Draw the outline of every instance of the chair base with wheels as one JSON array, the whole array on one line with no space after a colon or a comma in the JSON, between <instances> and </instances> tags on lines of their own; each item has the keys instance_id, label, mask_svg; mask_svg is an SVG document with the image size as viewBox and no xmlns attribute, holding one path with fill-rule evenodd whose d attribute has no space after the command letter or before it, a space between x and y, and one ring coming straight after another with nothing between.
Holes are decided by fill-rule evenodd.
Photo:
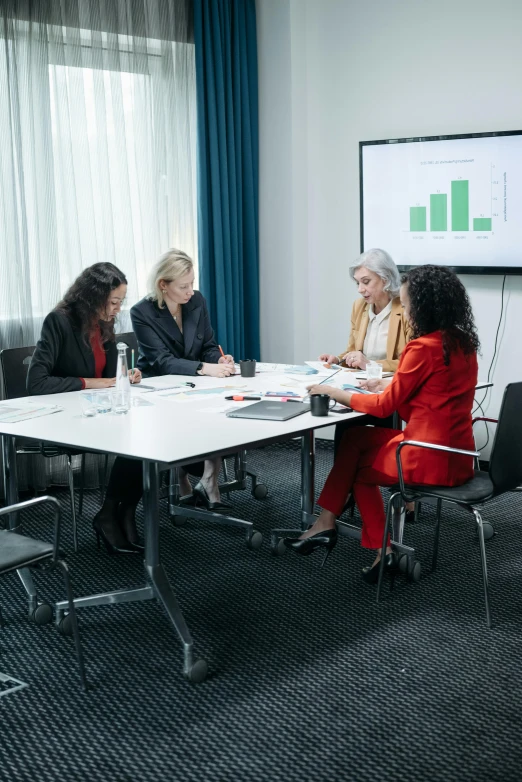
<instances>
[{"instance_id":1,"label":"chair base with wheels","mask_svg":"<svg viewBox=\"0 0 522 782\"><path fill-rule=\"evenodd\" d=\"M407 502L433 497L437 502L437 516L433 544L432 569L436 568L437 562L442 502L452 503L464 509L473 515L479 540L486 619L487 625L491 628L491 615L489 599L487 561L485 543L485 524L482 517L482 507L490 500L508 492L519 491L522 481L522 382L509 384L505 389L498 419L477 419L497 424L487 472L476 469L471 479L458 487L406 485L404 481L401 453L404 448L422 448L452 454L466 455L478 460L480 453L441 445L415 441L403 441L398 445L396 454L399 483L391 492L383 536L383 548L387 543L394 504L398 498ZM380 599L384 569L383 560L381 560L376 600Z\"/></svg>"},{"instance_id":2,"label":"chair base with wheels","mask_svg":"<svg viewBox=\"0 0 522 782\"><path fill-rule=\"evenodd\" d=\"M61 571L64 582L68 603L70 627L74 640L80 678L83 689L87 690L87 684L84 662L72 589L71 580L67 564L60 556L59 548L61 527L60 512L60 504L54 497L44 496L22 502L0 509L0 516L9 514L12 519L14 514L44 504L49 504L53 506L55 521L54 540L52 544L19 534L18 529L5 529L0 532L0 576L16 569L22 579L25 568L40 567L55 568ZM45 623L37 618L36 613L42 608L48 615L50 607L45 603L35 609L35 614L33 618L36 624ZM52 609L51 616L44 621L49 621L52 616ZM0 625L5 626L3 620Z\"/></svg>"}]
</instances>

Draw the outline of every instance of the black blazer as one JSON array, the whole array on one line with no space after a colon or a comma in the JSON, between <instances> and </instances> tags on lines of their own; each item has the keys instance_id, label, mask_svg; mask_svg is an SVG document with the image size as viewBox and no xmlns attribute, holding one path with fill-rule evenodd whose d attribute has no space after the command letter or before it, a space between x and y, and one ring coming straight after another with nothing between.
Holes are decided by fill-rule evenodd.
<instances>
[{"instance_id":1,"label":"black blazer","mask_svg":"<svg viewBox=\"0 0 522 782\"><path fill-rule=\"evenodd\" d=\"M95 374L95 366L94 355L90 346L85 341L80 331L68 316L60 312L52 311L44 320L40 339L37 344L30 365L27 378L27 391L32 395L77 391L82 389L81 378L93 378ZM107 359L103 377L115 377L117 362L117 350L115 340L104 343Z\"/></svg>"},{"instance_id":2,"label":"black blazer","mask_svg":"<svg viewBox=\"0 0 522 782\"><path fill-rule=\"evenodd\" d=\"M189 302L182 306L183 334L166 306L160 309L156 301L145 298L131 308L130 313L134 331L139 345L139 357L137 365L145 377L170 374L195 375L200 362L217 363L221 355L214 336L205 300L200 292L196 291Z\"/></svg>"}]
</instances>

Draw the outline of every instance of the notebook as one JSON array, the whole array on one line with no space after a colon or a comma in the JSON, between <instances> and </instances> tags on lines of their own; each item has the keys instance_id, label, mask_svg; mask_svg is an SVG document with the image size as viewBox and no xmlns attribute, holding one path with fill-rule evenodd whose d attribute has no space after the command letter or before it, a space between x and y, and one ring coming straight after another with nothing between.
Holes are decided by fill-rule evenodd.
<instances>
[{"instance_id":1,"label":"notebook","mask_svg":"<svg viewBox=\"0 0 522 782\"><path fill-rule=\"evenodd\" d=\"M238 418L273 420L285 421L302 414L310 411L310 405L299 402L285 402L262 401L243 407L239 407L227 413L227 417Z\"/></svg>"}]
</instances>

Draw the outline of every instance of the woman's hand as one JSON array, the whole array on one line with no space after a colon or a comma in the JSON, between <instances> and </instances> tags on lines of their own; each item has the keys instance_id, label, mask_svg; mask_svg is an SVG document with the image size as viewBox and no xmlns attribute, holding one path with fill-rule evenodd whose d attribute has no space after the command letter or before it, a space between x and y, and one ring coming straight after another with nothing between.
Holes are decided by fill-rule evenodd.
<instances>
[{"instance_id":1,"label":"woman's hand","mask_svg":"<svg viewBox=\"0 0 522 782\"><path fill-rule=\"evenodd\" d=\"M141 382L142 378L142 374L140 370L136 368L136 369L133 370L129 370L129 379L132 385L133 384L137 384Z\"/></svg>"},{"instance_id":2,"label":"woman's hand","mask_svg":"<svg viewBox=\"0 0 522 782\"><path fill-rule=\"evenodd\" d=\"M213 377L220 377L218 378L228 377L231 375L235 374L235 369L233 363L223 362L218 364L204 363L201 371L200 369L200 374Z\"/></svg>"},{"instance_id":3,"label":"woman's hand","mask_svg":"<svg viewBox=\"0 0 522 782\"><path fill-rule=\"evenodd\" d=\"M85 389L99 389L108 388L114 386L116 382L116 377L112 378L84 378Z\"/></svg>"},{"instance_id":4,"label":"woman's hand","mask_svg":"<svg viewBox=\"0 0 522 782\"><path fill-rule=\"evenodd\" d=\"M221 364L230 364L234 367L234 359L232 355L228 354L225 355L219 358L218 363Z\"/></svg>"},{"instance_id":5,"label":"woman's hand","mask_svg":"<svg viewBox=\"0 0 522 782\"><path fill-rule=\"evenodd\" d=\"M392 378L388 378L384 379L375 379L365 380L360 382L360 388L371 391L375 393L380 393L386 389L387 385L391 382Z\"/></svg>"},{"instance_id":6,"label":"woman's hand","mask_svg":"<svg viewBox=\"0 0 522 782\"><path fill-rule=\"evenodd\" d=\"M339 357L333 354L322 354L318 357L318 361L319 361L330 364L340 364Z\"/></svg>"},{"instance_id":7,"label":"woman's hand","mask_svg":"<svg viewBox=\"0 0 522 782\"><path fill-rule=\"evenodd\" d=\"M344 357L344 361L347 367L352 367L356 368L365 369L369 362L368 360L361 351L354 351L347 353Z\"/></svg>"},{"instance_id":8,"label":"woman's hand","mask_svg":"<svg viewBox=\"0 0 522 782\"><path fill-rule=\"evenodd\" d=\"M307 388L309 395L320 394L327 394L337 402L350 407L350 402L353 392L322 384L307 386Z\"/></svg>"}]
</instances>

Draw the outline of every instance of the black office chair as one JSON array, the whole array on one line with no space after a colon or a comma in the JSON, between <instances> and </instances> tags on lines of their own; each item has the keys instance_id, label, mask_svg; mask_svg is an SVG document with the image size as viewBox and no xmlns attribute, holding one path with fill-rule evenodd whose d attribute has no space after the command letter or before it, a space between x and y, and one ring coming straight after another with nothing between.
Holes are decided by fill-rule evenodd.
<instances>
[{"instance_id":1,"label":"black office chair","mask_svg":"<svg viewBox=\"0 0 522 782\"><path fill-rule=\"evenodd\" d=\"M68 602L69 613L66 618L67 624L67 635L71 631L74 639L80 679L84 690L87 690L87 684L82 650L69 570L59 551L61 527L61 518L60 504L54 497L44 496L22 502L0 509L0 516L21 512L29 508L49 503L53 506L54 518L54 543L49 543L19 534L20 525L13 529L0 530L0 576L12 571L26 568L46 566L51 569L57 568L61 571L64 581ZM5 626L0 607L0 628Z\"/></svg>"},{"instance_id":2,"label":"black office chair","mask_svg":"<svg viewBox=\"0 0 522 782\"><path fill-rule=\"evenodd\" d=\"M473 456L478 460L479 452L414 441L404 441L397 446L397 460L399 484L391 489L383 538L383 550L385 550L391 523L398 501L415 501L429 496L437 499L437 513L432 556L432 571L436 568L437 560L442 502L450 502L473 513L477 526L480 548L487 626L491 627L486 553L482 514L479 509L488 501L504 493L520 490L522 482L522 382L509 384L505 389L498 419L483 418L475 419L498 423L490 456L488 472L476 469L473 478L457 487L408 485L404 483L401 455L403 448L414 447ZM380 599L384 566L382 557L376 598Z\"/></svg>"},{"instance_id":3,"label":"black office chair","mask_svg":"<svg viewBox=\"0 0 522 782\"><path fill-rule=\"evenodd\" d=\"M47 458L52 458L65 455L67 462L68 483L71 505L72 523L74 550L77 551L77 522L72 456L81 456L81 471L78 512L81 516L83 509L83 499L86 452L79 450L37 441L29 438L16 438L16 453L28 455L39 454ZM0 367L2 373L5 399L11 399L28 396L26 384L28 371L35 346L7 349L0 351ZM104 471L100 474L101 496L103 501L104 487L104 476L107 471L107 463L108 457L106 457Z\"/></svg>"},{"instance_id":4,"label":"black office chair","mask_svg":"<svg viewBox=\"0 0 522 782\"><path fill-rule=\"evenodd\" d=\"M11 399L28 396L26 384L28 371L35 346L7 349L0 351L0 364L2 373L5 399ZM72 466L72 456L82 452L42 443L29 438L16 438L16 454L39 454L47 458L52 458L58 456L65 456L67 460L67 472L71 506L74 547L77 551L76 507L74 489L74 476Z\"/></svg>"}]
</instances>

